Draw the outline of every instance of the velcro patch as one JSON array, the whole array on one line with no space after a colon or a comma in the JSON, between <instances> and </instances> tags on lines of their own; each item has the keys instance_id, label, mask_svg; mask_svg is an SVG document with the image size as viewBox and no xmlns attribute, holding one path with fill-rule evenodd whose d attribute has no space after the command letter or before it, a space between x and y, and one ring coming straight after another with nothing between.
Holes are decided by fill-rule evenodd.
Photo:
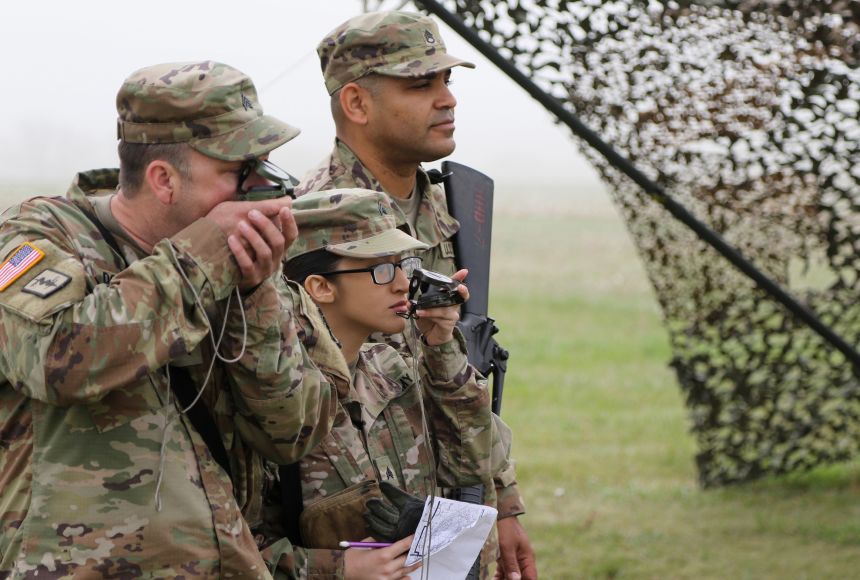
<instances>
[{"instance_id":1,"label":"velcro patch","mask_svg":"<svg viewBox=\"0 0 860 580\"><path fill-rule=\"evenodd\" d=\"M442 257L447 258L454 258L455 254L453 242L449 241L450 240L445 240L440 243L440 248Z\"/></svg>"},{"instance_id":2,"label":"velcro patch","mask_svg":"<svg viewBox=\"0 0 860 580\"><path fill-rule=\"evenodd\" d=\"M31 294L35 295L41 298L45 298L58 291L67 285L71 281L71 277L55 270L48 268L29 281L23 288L22 291Z\"/></svg>"},{"instance_id":3,"label":"velcro patch","mask_svg":"<svg viewBox=\"0 0 860 580\"><path fill-rule=\"evenodd\" d=\"M396 480L396 475L393 469L391 460L387 456L383 456L374 460L381 480L384 481L389 481Z\"/></svg>"},{"instance_id":4,"label":"velcro patch","mask_svg":"<svg viewBox=\"0 0 860 580\"><path fill-rule=\"evenodd\" d=\"M29 270L45 256L44 252L29 242L25 242L13 251L11 255L0 267L0 293L7 288L21 276Z\"/></svg>"}]
</instances>

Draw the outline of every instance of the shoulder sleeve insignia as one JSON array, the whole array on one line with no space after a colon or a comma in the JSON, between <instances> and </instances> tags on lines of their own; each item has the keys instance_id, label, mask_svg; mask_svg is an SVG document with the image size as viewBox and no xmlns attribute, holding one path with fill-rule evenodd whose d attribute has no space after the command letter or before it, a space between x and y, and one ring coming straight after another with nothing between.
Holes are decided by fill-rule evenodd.
<instances>
[{"instance_id":1,"label":"shoulder sleeve insignia","mask_svg":"<svg viewBox=\"0 0 860 580\"><path fill-rule=\"evenodd\" d=\"M58 291L67 285L71 281L71 277L48 267L31 280L23 287L22 291L31 294L35 295L41 298L45 298Z\"/></svg>"},{"instance_id":2,"label":"shoulder sleeve insignia","mask_svg":"<svg viewBox=\"0 0 860 580\"><path fill-rule=\"evenodd\" d=\"M4 291L8 287L37 263L45 256L44 252L29 242L25 242L12 252L11 256L0 266L0 292Z\"/></svg>"}]
</instances>

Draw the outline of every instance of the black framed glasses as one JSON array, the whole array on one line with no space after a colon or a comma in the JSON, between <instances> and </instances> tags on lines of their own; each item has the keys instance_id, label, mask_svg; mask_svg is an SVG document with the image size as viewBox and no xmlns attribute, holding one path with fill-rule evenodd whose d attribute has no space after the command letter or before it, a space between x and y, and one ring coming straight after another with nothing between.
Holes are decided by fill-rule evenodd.
<instances>
[{"instance_id":1,"label":"black framed glasses","mask_svg":"<svg viewBox=\"0 0 860 580\"><path fill-rule=\"evenodd\" d=\"M383 285L391 283L395 277L396 267L400 267L409 279L415 270L421 267L422 261L420 257L406 257L397 262L387 262L364 268L339 270L327 272L319 273L320 276L328 276L340 274L368 272L371 274L374 283L378 285Z\"/></svg>"},{"instance_id":2,"label":"black framed glasses","mask_svg":"<svg viewBox=\"0 0 860 580\"><path fill-rule=\"evenodd\" d=\"M240 170L237 186L238 197L245 201L257 201L265 199L272 199L285 196L295 197L293 192L299 181L289 173L268 160L253 159L243 163ZM272 185L254 186L247 190L243 188L244 183L253 172L274 184Z\"/></svg>"}]
</instances>

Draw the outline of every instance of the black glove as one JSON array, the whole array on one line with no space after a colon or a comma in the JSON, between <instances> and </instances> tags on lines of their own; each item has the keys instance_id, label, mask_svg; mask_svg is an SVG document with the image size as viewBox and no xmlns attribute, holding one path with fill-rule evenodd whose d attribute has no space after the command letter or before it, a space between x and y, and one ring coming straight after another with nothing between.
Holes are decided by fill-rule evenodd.
<instances>
[{"instance_id":1,"label":"black glove","mask_svg":"<svg viewBox=\"0 0 860 580\"><path fill-rule=\"evenodd\" d=\"M412 495L387 482L380 482L380 488L385 498L371 498L366 503L367 510L363 515L371 534L374 538L391 542L397 541L414 533L419 523L424 507L424 502Z\"/></svg>"}]
</instances>

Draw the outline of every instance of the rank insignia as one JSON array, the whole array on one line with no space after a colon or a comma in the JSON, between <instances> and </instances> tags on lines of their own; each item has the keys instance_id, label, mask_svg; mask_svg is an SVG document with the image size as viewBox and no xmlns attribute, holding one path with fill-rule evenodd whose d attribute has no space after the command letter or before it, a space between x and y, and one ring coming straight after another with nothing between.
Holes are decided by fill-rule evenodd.
<instances>
[{"instance_id":1,"label":"rank insignia","mask_svg":"<svg viewBox=\"0 0 860 580\"><path fill-rule=\"evenodd\" d=\"M4 263L0 267L0 293L8 287L37 263L45 256L44 252L29 242L25 242L18 247Z\"/></svg>"},{"instance_id":2,"label":"rank insignia","mask_svg":"<svg viewBox=\"0 0 860 580\"><path fill-rule=\"evenodd\" d=\"M55 270L47 268L26 284L22 290L24 292L35 295L41 298L46 298L66 286L70 282L71 277Z\"/></svg>"},{"instance_id":3,"label":"rank insignia","mask_svg":"<svg viewBox=\"0 0 860 580\"><path fill-rule=\"evenodd\" d=\"M387 457L383 456L374 460L381 480L384 481L396 480L396 475L393 470L391 460Z\"/></svg>"}]
</instances>

